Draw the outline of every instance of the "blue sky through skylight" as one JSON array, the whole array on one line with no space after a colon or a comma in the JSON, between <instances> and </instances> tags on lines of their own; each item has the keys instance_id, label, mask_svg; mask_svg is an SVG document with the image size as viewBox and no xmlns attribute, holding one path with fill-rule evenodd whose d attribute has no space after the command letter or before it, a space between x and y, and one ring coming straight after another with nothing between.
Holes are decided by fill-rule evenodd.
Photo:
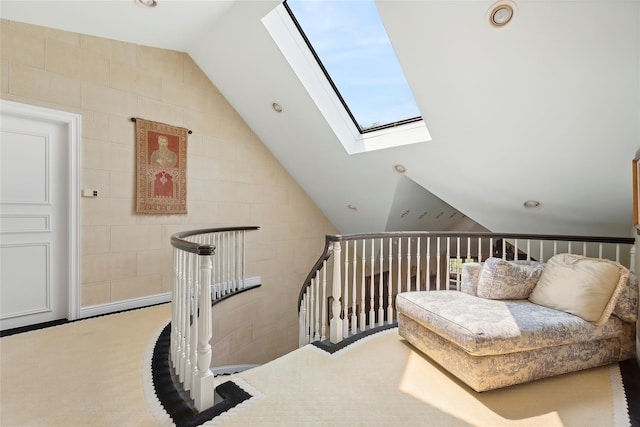
<instances>
[{"instance_id":1,"label":"blue sky through skylight","mask_svg":"<svg viewBox=\"0 0 640 427\"><path fill-rule=\"evenodd\" d=\"M288 5L350 110L362 130L372 127L384 125L421 116L389 40L373 0L286 0Z\"/></svg>"}]
</instances>

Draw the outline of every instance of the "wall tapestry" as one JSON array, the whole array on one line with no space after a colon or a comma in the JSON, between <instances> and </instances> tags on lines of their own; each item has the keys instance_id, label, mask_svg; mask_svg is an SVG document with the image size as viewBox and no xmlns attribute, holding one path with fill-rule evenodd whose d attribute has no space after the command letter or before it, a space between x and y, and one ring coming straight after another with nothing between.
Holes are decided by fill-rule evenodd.
<instances>
[{"instance_id":1,"label":"wall tapestry","mask_svg":"<svg viewBox=\"0 0 640 427\"><path fill-rule=\"evenodd\" d=\"M136 212L143 214L186 214L186 172L187 150L187 129L173 126L162 123L137 118L133 119L136 124L136 163L137 171Z\"/></svg>"}]
</instances>

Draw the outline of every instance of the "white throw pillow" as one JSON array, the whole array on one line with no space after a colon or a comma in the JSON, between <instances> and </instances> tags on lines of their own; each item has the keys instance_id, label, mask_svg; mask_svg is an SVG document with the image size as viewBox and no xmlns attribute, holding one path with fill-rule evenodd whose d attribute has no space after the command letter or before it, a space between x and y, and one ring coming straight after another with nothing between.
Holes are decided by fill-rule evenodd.
<instances>
[{"instance_id":1,"label":"white throw pillow","mask_svg":"<svg viewBox=\"0 0 640 427\"><path fill-rule=\"evenodd\" d=\"M563 311L573 314L598 325L605 323L612 312L628 278L629 270L618 263L609 260L585 257L580 255L570 254L559 254L552 257L546 264L538 283L529 296L529 300L533 303Z\"/></svg>"}]
</instances>

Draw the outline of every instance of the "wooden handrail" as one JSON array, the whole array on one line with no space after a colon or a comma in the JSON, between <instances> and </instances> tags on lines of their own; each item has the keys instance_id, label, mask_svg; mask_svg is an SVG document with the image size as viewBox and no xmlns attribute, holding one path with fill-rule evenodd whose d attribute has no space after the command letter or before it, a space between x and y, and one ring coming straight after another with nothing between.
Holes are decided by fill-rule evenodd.
<instances>
[{"instance_id":1,"label":"wooden handrail","mask_svg":"<svg viewBox=\"0 0 640 427\"><path fill-rule=\"evenodd\" d=\"M298 300L298 315L300 327L300 345L313 341L324 340L327 325L330 330L330 341L335 343L350 335L394 321L394 296L401 291L422 290L460 290L462 262L481 262L491 257L545 262L551 256L565 252L615 260L634 270L635 250L633 237L616 237L509 233L426 231L410 231L327 235L322 253L311 269L301 287Z\"/></svg>"},{"instance_id":2,"label":"wooden handrail","mask_svg":"<svg viewBox=\"0 0 640 427\"><path fill-rule=\"evenodd\" d=\"M300 310L300 305L304 294L311 281L322 267L324 262L331 257L330 250L334 241L346 241L367 239L429 237L472 238L512 239L525 240L548 241L580 242L622 244L634 245L635 239L631 237L615 237L593 236L565 235L537 234L501 233L479 232L459 232L437 231L399 231L397 232L383 232L357 233L337 235L326 235L324 249L321 255L313 266L304 281L299 293L298 304L298 310Z\"/></svg>"},{"instance_id":3,"label":"wooden handrail","mask_svg":"<svg viewBox=\"0 0 640 427\"><path fill-rule=\"evenodd\" d=\"M239 227L228 227L192 230L176 233L171 236L170 241L172 246L183 251L200 255L213 255L215 252L215 245L207 244L201 244L185 240L185 238L197 235L234 231L243 231L258 230L260 226L241 226Z\"/></svg>"}]
</instances>

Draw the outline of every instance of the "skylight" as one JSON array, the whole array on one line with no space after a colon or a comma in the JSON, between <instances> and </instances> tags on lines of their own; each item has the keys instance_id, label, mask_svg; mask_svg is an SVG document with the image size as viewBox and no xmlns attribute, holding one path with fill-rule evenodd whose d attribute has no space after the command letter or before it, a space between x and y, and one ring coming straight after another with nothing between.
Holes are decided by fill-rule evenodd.
<instances>
[{"instance_id":1,"label":"skylight","mask_svg":"<svg viewBox=\"0 0 640 427\"><path fill-rule=\"evenodd\" d=\"M342 103L360 132L369 132L421 120L420 113L387 35L373 0L344 1L328 0L286 0L285 5Z\"/></svg>"}]
</instances>

